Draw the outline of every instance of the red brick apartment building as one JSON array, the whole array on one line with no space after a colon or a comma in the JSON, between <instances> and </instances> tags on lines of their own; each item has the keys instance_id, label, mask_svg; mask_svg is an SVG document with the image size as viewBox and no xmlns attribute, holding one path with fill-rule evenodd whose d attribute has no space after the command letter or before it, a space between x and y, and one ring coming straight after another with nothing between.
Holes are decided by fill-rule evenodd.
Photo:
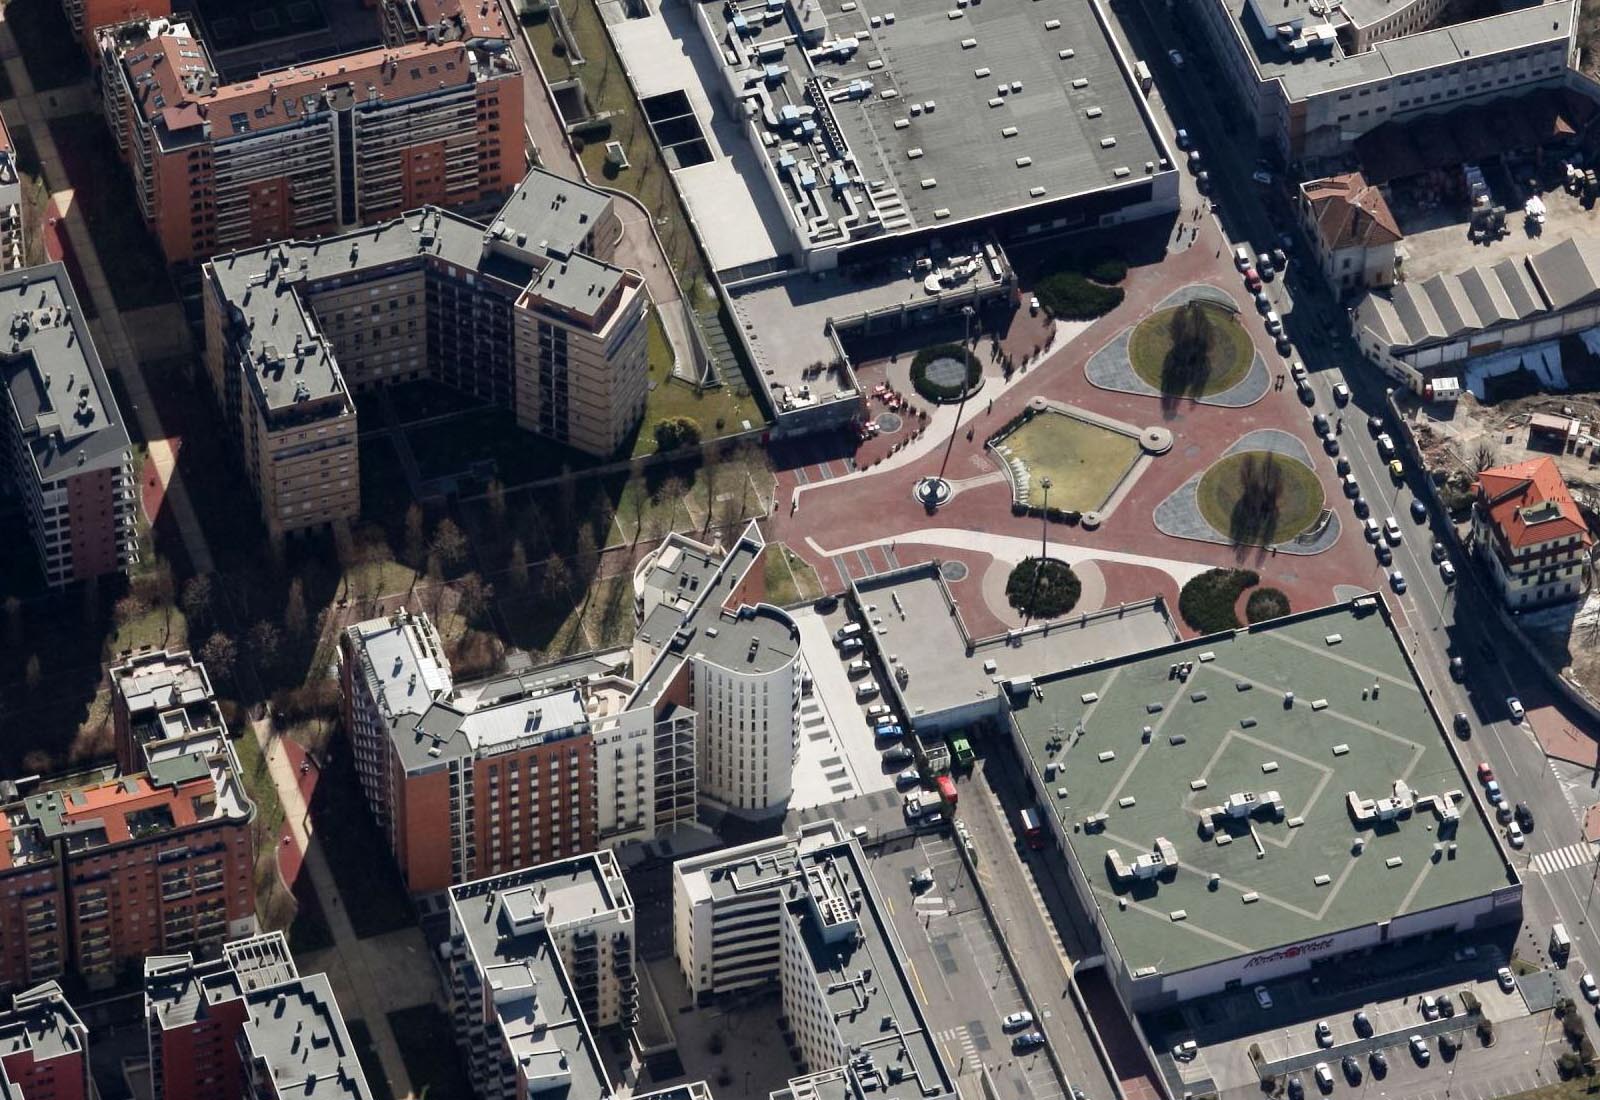
<instances>
[{"instance_id":1,"label":"red brick apartment building","mask_svg":"<svg viewBox=\"0 0 1600 1100\"><path fill-rule=\"evenodd\" d=\"M0 272L0 321L8 335L6 348L0 349L0 386L7 398L0 413L0 474L23 504L28 532L47 583L52 587L124 569L137 560L136 487L129 436L64 266L57 263Z\"/></svg>"},{"instance_id":2,"label":"red brick apartment building","mask_svg":"<svg viewBox=\"0 0 1600 1100\"><path fill-rule=\"evenodd\" d=\"M108 781L15 797L0 809L0 986L19 988L75 971L94 987L113 983L120 966L148 955L183 950L214 952L225 939L254 930L254 809L237 777L237 766L202 669L186 654L146 654L111 670L114 718L119 737L119 757L142 758L141 767Z\"/></svg>"},{"instance_id":3,"label":"red brick apartment building","mask_svg":"<svg viewBox=\"0 0 1600 1100\"><path fill-rule=\"evenodd\" d=\"M89 1100L91 1093L86 1028L54 982L48 982L15 996L8 1008L0 1012L0 1096L8 1100Z\"/></svg>"},{"instance_id":4,"label":"red brick apartment building","mask_svg":"<svg viewBox=\"0 0 1600 1100\"><path fill-rule=\"evenodd\" d=\"M120 24L139 18L149 19L172 15L171 0L62 0L62 6L73 29L80 37L84 49L93 58L95 54L95 33L98 28L109 25Z\"/></svg>"},{"instance_id":5,"label":"red brick apartment building","mask_svg":"<svg viewBox=\"0 0 1600 1100\"><path fill-rule=\"evenodd\" d=\"M227 943L220 958L200 963L188 954L151 958L145 962L145 1016L152 1100L372 1100L339 1007L325 974L300 975L280 932Z\"/></svg>"},{"instance_id":6,"label":"red brick apartment building","mask_svg":"<svg viewBox=\"0 0 1600 1100\"><path fill-rule=\"evenodd\" d=\"M189 24L176 18L138 21L101 29L99 41L105 114L133 175L140 209L170 263L192 261L274 240L307 238L382 221L423 205L463 207L506 194L523 175L522 80L506 38L408 42L270 71L250 80L222 83L204 44Z\"/></svg>"}]
</instances>

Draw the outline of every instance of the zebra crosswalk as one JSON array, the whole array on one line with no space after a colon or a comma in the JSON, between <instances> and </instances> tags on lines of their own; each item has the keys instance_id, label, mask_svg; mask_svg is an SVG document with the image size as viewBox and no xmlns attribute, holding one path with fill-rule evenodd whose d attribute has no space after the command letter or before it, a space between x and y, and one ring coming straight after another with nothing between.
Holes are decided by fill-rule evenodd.
<instances>
[{"instance_id":1,"label":"zebra crosswalk","mask_svg":"<svg viewBox=\"0 0 1600 1100\"><path fill-rule=\"evenodd\" d=\"M1596 844L1585 841L1571 844L1562 848L1537 854L1531 860L1530 869L1534 874L1545 875L1579 866L1594 863L1596 856Z\"/></svg>"},{"instance_id":2,"label":"zebra crosswalk","mask_svg":"<svg viewBox=\"0 0 1600 1100\"><path fill-rule=\"evenodd\" d=\"M936 1033L935 1038L942 1042L955 1045L961 1052L965 1063L970 1066L976 1066L979 1061L979 1051L968 1029L964 1024L947 1030Z\"/></svg>"}]
</instances>

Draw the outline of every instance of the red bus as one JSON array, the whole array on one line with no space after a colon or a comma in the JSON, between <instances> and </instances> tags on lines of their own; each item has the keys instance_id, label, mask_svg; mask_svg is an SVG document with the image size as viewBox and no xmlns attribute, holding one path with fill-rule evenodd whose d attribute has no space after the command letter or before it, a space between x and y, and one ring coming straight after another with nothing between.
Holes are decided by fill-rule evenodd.
<instances>
[{"instance_id":1,"label":"red bus","mask_svg":"<svg viewBox=\"0 0 1600 1100\"><path fill-rule=\"evenodd\" d=\"M1046 839L1041 819L1036 809L1030 807L1026 807L1021 810L1019 815L1022 834L1029 847L1033 849L1042 849L1045 845Z\"/></svg>"},{"instance_id":2,"label":"red bus","mask_svg":"<svg viewBox=\"0 0 1600 1100\"><path fill-rule=\"evenodd\" d=\"M937 776L937 789L942 800L952 811L958 803L958 793L953 779L948 774Z\"/></svg>"}]
</instances>

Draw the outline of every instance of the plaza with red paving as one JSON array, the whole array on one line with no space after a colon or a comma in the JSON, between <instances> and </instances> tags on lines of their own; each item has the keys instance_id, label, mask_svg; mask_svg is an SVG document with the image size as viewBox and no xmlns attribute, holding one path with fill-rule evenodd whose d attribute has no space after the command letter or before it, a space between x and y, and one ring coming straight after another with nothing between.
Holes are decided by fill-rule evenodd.
<instances>
[{"instance_id":1,"label":"plaza with red paving","mask_svg":"<svg viewBox=\"0 0 1600 1100\"><path fill-rule=\"evenodd\" d=\"M770 535L807 559L829 591L841 591L846 581L932 558L966 563L966 577L951 584L972 630L980 636L1016 623L992 572L1038 552L1044 526L1039 518L1012 515L1011 488L984 442L1037 396L1131 425L1165 427L1175 436L1171 451L1151 461L1096 530L1060 523L1048 524L1050 554L1098 573L1094 603L1087 583L1081 610L1162 595L1175 610L1180 583L1211 566L1248 567L1286 594L1297 611L1335 601L1335 587L1379 588L1385 576L1345 505L1332 460L1324 458L1307 410L1290 386L1272 389L1250 406L1235 408L1102 389L1088 382L1084 366L1091 355L1151 313L1179 287L1205 282L1228 294L1272 375L1289 367L1272 345L1210 219L1204 219L1195 245L1155 264L1129 269L1122 306L1086 327L1081 326L1008 381L989 367L983 387L968 402L952 444L953 407L938 409L924 422L913 410L930 408L889 370L888 381L913 407L896 432L882 434L861 445L813 441L777 454L779 489ZM1158 529L1151 515L1156 506L1248 432L1268 428L1292 433L1303 442L1323 488L1324 506L1338 512L1343 530L1334 545L1318 555L1293 554L1171 536ZM952 500L930 513L913 495L918 478L941 471L956 489ZM871 416L885 408L875 400Z\"/></svg>"}]
</instances>

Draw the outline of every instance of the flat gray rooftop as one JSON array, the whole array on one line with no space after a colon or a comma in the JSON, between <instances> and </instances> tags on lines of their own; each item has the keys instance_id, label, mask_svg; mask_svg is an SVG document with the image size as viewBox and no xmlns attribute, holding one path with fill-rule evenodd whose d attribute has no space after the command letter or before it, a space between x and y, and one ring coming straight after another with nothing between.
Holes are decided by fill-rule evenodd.
<instances>
[{"instance_id":1,"label":"flat gray rooftop","mask_svg":"<svg viewBox=\"0 0 1600 1100\"><path fill-rule=\"evenodd\" d=\"M921 717L998 696L1000 680L1042 676L1088 662L1169 644L1179 636L1161 604L1140 605L1085 617L1071 616L1021 632L1019 645L1005 634L969 649L969 639L935 563L929 562L852 581L863 607L872 606L873 644L908 673L906 684L899 691L913 724Z\"/></svg>"},{"instance_id":2,"label":"flat gray rooftop","mask_svg":"<svg viewBox=\"0 0 1600 1100\"><path fill-rule=\"evenodd\" d=\"M1381 42L1360 54L1347 54L1337 42L1297 53L1284 49L1251 9L1256 2L1276 26L1296 22L1307 26L1345 22L1345 17L1337 13L1319 16L1313 12L1311 0L1289 0L1287 7L1279 7L1271 0L1205 0L1223 5L1240 36L1261 80L1280 79L1290 100L1303 100L1330 91L1449 65L1458 61L1477 60L1566 37L1570 29L1572 6L1559 1L1507 11L1476 20L1437 28ZM1393 13L1366 0L1349 5L1350 17L1361 24Z\"/></svg>"},{"instance_id":3,"label":"flat gray rooftop","mask_svg":"<svg viewBox=\"0 0 1600 1100\"><path fill-rule=\"evenodd\" d=\"M286 1100L336 1098L371 1100L371 1093L327 977L320 972L246 995L247 1017L242 1031L252 1057L264 1059L279 1096Z\"/></svg>"},{"instance_id":4,"label":"flat gray rooftop","mask_svg":"<svg viewBox=\"0 0 1600 1100\"><path fill-rule=\"evenodd\" d=\"M4 324L11 347L0 354L0 387L6 389L23 445L31 454L40 483L46 485L69 476L119 465L131 443L64 264L54 263L0 273L0 324Z\"/></svg>"},{"instance_id":5,"label":"flat gray rooftop","mask_svg":"<svg viewBox=\"0 0 1600 1100\"><path fill-rule=\"evenodd\" d=\"M1219 635L1036 680L1038 692L1015 700L1015 722L1037 773L1057 762L1062 770L1040 784L1058 795L1043 808L1055 814L1098 903L1100 919L1133 973L1148 967L1170 973L1489 894L1515 881L1476 796L1409 668L1402 644L1381 611L1344 604L1229 636ZM1111 850L1126 864L1151 853L1160 838L1174 845L1177 873L1119 882L1111 872ZM1371 802L1404 795L1407 787L1417 806L1393 821L1357 822L1346 793ZM1256 799L1254 814L1218 819L1217 837L1207 838L1200 824L1234 794ZM1437 796L1460 814L1453 837L1431 806ZM1282 798L1281 819L1261 808L1273 790ZM1193 662L1187 681L1172 674L1174 662ZM1102 829L1084 828L1085 818L1107 814Z\"/></svg>"}]
</instances>

